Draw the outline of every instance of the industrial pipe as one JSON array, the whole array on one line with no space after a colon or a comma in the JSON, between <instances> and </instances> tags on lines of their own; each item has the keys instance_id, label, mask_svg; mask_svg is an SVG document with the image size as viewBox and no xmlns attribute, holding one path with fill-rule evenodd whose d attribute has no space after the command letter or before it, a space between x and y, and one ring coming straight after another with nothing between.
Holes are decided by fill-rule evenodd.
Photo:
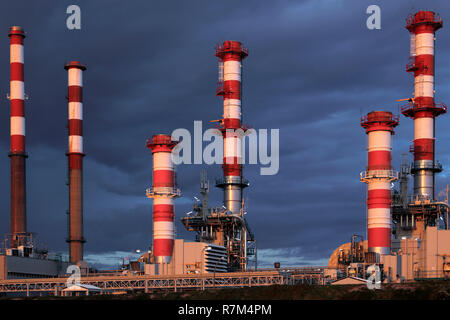
<instances>
[{"instance_id":1,"label":"industrial pipe","mask_svg":"<svg viewBox=\"0 0 450 320\"><path fill-rule=\"evenodd\" d=\"M69 194L69 234L67 240L69 247L70 262L73 263L83 260L83 245L86 241L83 235L83 157L84 157L82 128L83 112L82 92L83 86L83 72L87 67L76 61L71 61L63 67L68 71L68 125L69 129L68 150Z\"/></svg>"}]
</instances>

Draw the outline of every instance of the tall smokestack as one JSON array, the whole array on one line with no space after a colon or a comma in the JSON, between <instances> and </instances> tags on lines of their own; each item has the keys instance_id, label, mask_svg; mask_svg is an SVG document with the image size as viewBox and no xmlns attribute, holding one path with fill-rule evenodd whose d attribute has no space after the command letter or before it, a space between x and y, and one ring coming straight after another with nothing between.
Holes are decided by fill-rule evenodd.
<instances>
[{"instance_id":1,"label":"tall smokestack","mask_svg":"<svg viewBox=\"0 0 450 320\"><path fill-rule=\"evenodd\" d=\"M398 125L398 116L393 116L392 112L382 111L373 111L361 119L361 126L366 129L368 137L368 163L366 171L361 173L361 181L368 184L368 192L367 205L368 209L367 222L368 251L380 254L390 254L391 246L391 208L390 210L391 199L390 182L397 179L397 173L392 170L391 164L392 136L394 132L393 128Z\"/></svg>"},{"instance_id":2,"label":"tall smokestack","mask_svg":"<svg viewBox=\"0 0 450 320\"><path fill-rule=\"evenodd\" d=\"M24 88L24 50L23 41L25 37L24 30L18 26L12 26L9 31L10 45L10 92L9 97L11 110L10 127L11 143L9 156L11 160L11 247L16 247L23 244L24 238L27 232L26 225L26 171L25 160L27 156L25 148L25 118L24 101L25 97Z\"/></svg>"},{"instance_id":3,"label":"tall smokestack","mask_svg":"<svg viewBox=\"0 0 450 320\"><path fill-rule=\"evenodd\" d=\"M67 241L69 244L70 258L70 262L74 263L83 260L83 245L85 241L83 234L83 179L82 164L84 155L83 148L83 138L82 131L83 109L82 99L83 77L82 73L87 68L78 61L71 61L65 65L64 69L68 71L68 126L69 130L68 147L68 153L69 193L69 233Z\"/></svg>"},{"instance_id":4,"label":"tall smokestack","mask_svg":"<svg viewBox=\"0 0 450 320\"><path fill-rule=\"evenodd\" d=\"M411 55L410 60L407 66L407 72L414 73L414 99L409 105L402 107L402 114L413 119L414 119L414 146L412 150L414 154L414 161L411 171L414 176L414 195L422 200L425 199L434 199L434 186L435 172L439 172L443 170L439 164L435 162L435 117L446 112L447 107L443 104L437 105L434 99L434 42L435 32L442 27L442 21L437 14L431 11L420 11L413 15L409 16L407 20L406 27L410 32L411 36Z\"/></svg>"},{"instance_id":5,"label":"tall smokestack","mask_svg":"<svg viewBox=\"0 0 450 320\"><path fill-rule=\"evenodd\" d=\"M174 238L174 198L180 196L180 191L177 189L173 163L171 154L173 149L179 142L173 141L170 135L159 134L154 136L147 141L147 147L152 150L153 160L153 182L152 187L146 190L146 196L153 199L153 255L157 264L167 264L171 262L173 252Z\"/></svg>"},{"instance_id":6,"label":"tall smokestack","mask_svg":"<svg viewBox=\"0 0 450 320\"><path fill-rule=\"evenodd\" d=\"M217 45L215 54L219 59L219 84L216 92L217 96L223 96L223 118L221 121L221 129L223 137L223 179L217 181L216 186L224 189L224 206L234 214L240 214L243 205L242 200L243 188L248 187L248 182L244 181L242 174L241 153L241 142L239 134L236 130L245 130L241 126L241 63L244 58L248 56L248 50L242 46L241 42L233 41L225 41L222 46Z\"/></svg>"}]
</instances>

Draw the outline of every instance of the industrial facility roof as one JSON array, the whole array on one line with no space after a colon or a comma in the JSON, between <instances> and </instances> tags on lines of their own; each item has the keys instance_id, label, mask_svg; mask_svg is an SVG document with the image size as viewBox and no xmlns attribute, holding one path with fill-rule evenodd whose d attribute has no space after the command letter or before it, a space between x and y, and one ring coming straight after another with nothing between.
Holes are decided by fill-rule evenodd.
<instances>
[{"instance_id":1,"label":"industrial facility roof","mask_svg":"<svg viewBox=\"0 0 450 320\"><path fill-rule=\"evenodd\" d=\"M98 287L92 285L84 284L75 284L77 285L72 285L62 290L65 291L99 291L102 290Z\"/></svg>"}]
</instances>

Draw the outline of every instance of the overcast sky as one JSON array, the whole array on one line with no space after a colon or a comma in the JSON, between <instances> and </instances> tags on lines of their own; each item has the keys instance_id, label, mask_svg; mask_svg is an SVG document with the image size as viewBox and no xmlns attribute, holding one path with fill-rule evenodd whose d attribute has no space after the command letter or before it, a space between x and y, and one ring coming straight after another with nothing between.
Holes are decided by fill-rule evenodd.
<instances>
[{"instance_id":1,"label":"overcast sky","mask_svg":"<svg viewBox=\"0 0 450 320\"><path fill-rule=\"evenodd\" d=\"M395 100L410 97L413 91L413 77L405 71L409 50L409 33L404 27L407 15L420 9L435 10L444 19L444 28L437 33L436 50L436 101L450 102L450 27L450 3L446 1L398 1L329 0L291 1L121 1L115 0L65 1L35 1L18 0L0 3L0 29L3 33L0 49L0 145L3 155L0 159L0 233L10 232L9 109L9 51L8 28L12 25L23 26L27 35L25 42L25 90L30 99L26 101L27 187L28 230L37 233L39 242L48 246L50 251L68 253L66 211L68 207L67 170L67 99L67 73L63 68L66 61L79 60L89 67L84 74L84 139L86 156L84 160L84 211L85 255L88 261L97 265L117 265L122 257L151 244L151 200L145 197L145 189L151 185L152 169L151 155L145 145L146 139L157 133L169 133L178 128L193 130L193 120L202 120L205 128L222 115L222 99L215 96L217 77L217 59L214 55L215 45L226 40L240 40L249 50L249 57L243 61L243 122L256 129L280 129L280 170L276 176L260 176L260 165L247 165L243 173L252 183L245 191L248 221L257 238L261 264L269 266L275 261L281 261L282 265L325 264L334 249L351 238L353 233L365 235L365 207L366 185L359 181L359 174L366 166L366 135L360 124L360 116L374 110L388 110L398 114L400 104ZM178 219L191 209L193 197L198 195L200 169L205 168L211 180L222 175L220 165L179 165L177 169L179 185L184 196L176 200L176 233L178 238L193 239L195 235L186 231ZM436 120L436 157L446 169L450 167L450 117L445 114ZM401 153L407 152L413 136L413 120L401 116L394 138L393 164L398 169ZM77 3L81 9L81 30L67 30L66 7ZM381 30L368 30L366 8L373 3L381 7ZM220 206L222 199L221 190L212 186L210 204ZM448 170L437 177L437 193L448 183Z\"/></svg>"}]
</instances>

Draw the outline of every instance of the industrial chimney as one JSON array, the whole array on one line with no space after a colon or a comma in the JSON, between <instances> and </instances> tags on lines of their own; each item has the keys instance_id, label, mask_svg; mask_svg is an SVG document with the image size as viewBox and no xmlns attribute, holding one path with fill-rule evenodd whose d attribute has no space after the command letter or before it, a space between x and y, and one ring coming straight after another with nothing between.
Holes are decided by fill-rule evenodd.
<instances>
[{"instance_id":1,"label":"industrial chimney","mask_svg":"<svg viewBox=\"0 0 450 320\"><path fill-rule=\"evenodd\" d=\"M179 142L172 140L171 135L159 134L147 140L147 147L152 151L153 159L153 182L152 187L146 190L146 196L153 199L153 255L157 264L169 264L172 258L174 242L174 198L180 196L180 191L176 186L176 181L172 157L172 150Z\"/></svg>"},{"instance_id":2,"label":"industrial chimney","mask_svg":"<svg viewBox=\"0 0 450 320\"><path fill-rule=\"evenodd\" d=\"M435 173L442 171L441 165L435 161L435 117L446 112L448 108L443 104L436 104L434 98L434 46L435 32L442 27L442 20L438 15L431 11L420 11L415 14L408 17L406 27L410 31L411 39L411 54L409 62L406 67L407 71L414 74L414 97L409 105L402 107L402 114L413 119L414 119L414 146L410 149L414 154L414 162L410 171L414 176L414 196L419 200L434 200Z\"/></svg>"},{"instance_id":3,"label":"industrial chimney","mask_svg":"<svg viewBox=\"0 0 450 320\"><path fill-rule=\"evenodd\" d=\"M393 116L392 112L382 111L374 111L369 113L361 119L361 126L366 129L368 140L368 164L366 170L360 173L361 181L368 184L367 212L367 227L368 251L380 254L390 254L391 250L391 192L390 187L391 181L397 180L398 174L392 170L391 164L392 136L394 132L393 128L398 125L398 116Z\"/></svg>"},{"instance_id":4,"label":"industrial chimney","mask_svg":"<svg viewBox=\"0 0 450 320\"><path fill-rule=\"evenodd\" d=\"M24 88L24 50L23 41L25 37L24 30L18 26L12 26L9 31L10 45L10 92L9 96L10 104L10 137L11 135L9 156L11 160L11 241L11 249L25 244L27 232L26 221L26 169L25 162L27 155L25 148L25 118L24 101L25 97Z\"/></svg>"},{"instance_id":5,"label":"industrial chimney","mask_svg":"<svg viewBox=\"0 0 450 320\"><path fill-rule=\"evenodd\" d=\"M241 63L244 58L248 56L248 51L239 41L226 41L221 45L217 45L215 54L219 59L219 80L218 87L216 91L216 96L223 96L223 117L220 124L220 128L223 138L223 179L218 179L216 186L224 190L224 206L234 214L242 214L242 210L243 188L248 187L248 182L243 179L241 159L241 138L238 131L239 129L244 130L241 125Z\"/></svg>"},{"instance_id":6,"label":"industrial chimney","mask_svg":"<svg viewBox=\"0 0 450 320\"><path fill-rule=\"evenodd\" d=\"M70 259L70 263L76 263L83 260L83 245L86 240L83 236L83 166L82 166L84 154L83 145L82 123L83 117L82 91L83 85L83 77L82 73L87 68L78 61L71 61L65 65L64 69L68 71L68 123L69 133L67 154L68 158L69 190L69 234L66 241L69 243Z\"/></svg>"}]
</instances>

